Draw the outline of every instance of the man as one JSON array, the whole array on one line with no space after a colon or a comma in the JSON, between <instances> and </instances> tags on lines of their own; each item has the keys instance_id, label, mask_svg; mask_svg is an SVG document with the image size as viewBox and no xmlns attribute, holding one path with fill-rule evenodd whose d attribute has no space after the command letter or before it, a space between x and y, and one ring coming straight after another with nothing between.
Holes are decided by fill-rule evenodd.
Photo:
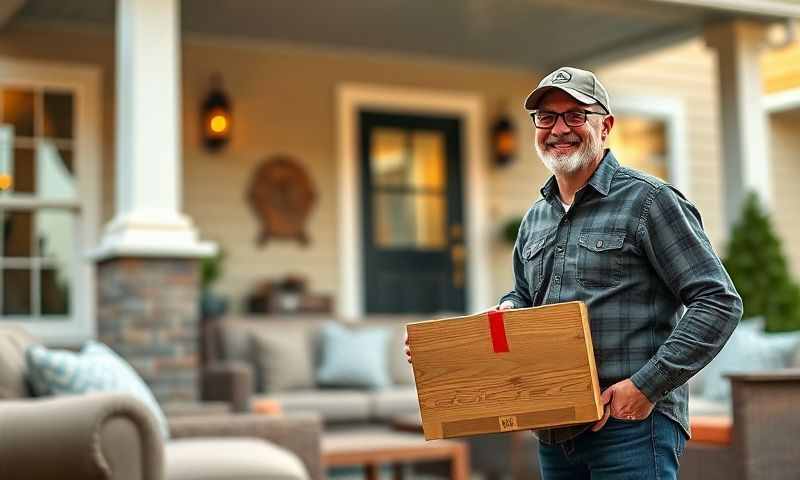
<instances>
[{"instance_id":1,"label":"man","mask_svg":"<svg viewBox=\"0 0 800 480\"><path fill-rule=\"evenodd\" d=\"M742 317L742 302L702 228L699 212L677 189L652 176L619 165L613 154L602 146L615 124L606 90L592 72L564 67L545 77L525 101L536 131L536 152L553 175L540 191L542 196L524 216L513 253L514 289L501 298L499 309L528 307L574 300L586 302L590 316L592 337L605 411L601 420L594 424L538 431L540 465L544 479L677 479L679 458L689 434L687 381L718 353Z\"/></svg>"}]
</instances>

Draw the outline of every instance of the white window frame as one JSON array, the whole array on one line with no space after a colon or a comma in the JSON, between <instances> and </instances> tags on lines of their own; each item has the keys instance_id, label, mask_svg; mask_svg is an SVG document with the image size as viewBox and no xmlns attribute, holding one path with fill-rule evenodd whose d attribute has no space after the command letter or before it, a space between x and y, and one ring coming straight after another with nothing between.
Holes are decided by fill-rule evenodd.
<instances>
[{"instance_id":1,"label":"white window frame","mask_svg":"<svg viewBox=\"0 0 800 480\"><path fill-rule=\"evenodd\" d=\"M75 217L76 253L74 267L74 283L70 285L71 293L70 315L57 319L18 317L0 320L0 325L18 325L47 344L75 345L96 335L96 319L95 264L86 254L97 244L99 213L101 202L101 121L100 110L101 72L99 67L23 60L0 57L0 86L18 86L23 88L68 90L74 94L74 106L75 134L73 146L73 158L76 175L76 185L79 197L74 201L44 201L33 198L18 197L11 199L0 199L0 206L12 206L38 208L50 206L79 212Z\"/></svg>"},{"instance_id":2,"label":"white window frame","mask_svg":"<svg viewBox=\"0 0 800 480\"><path fill-rule=\"evenodd\" d=\"M686 128L686 114L683 102L674 97L660 96L634 96L615 93L610 97L614 99L611 106L615 116L634 115L665 122L667 139L667 156L668 182L677 188L689 198L691 198L691 190L688 160L688 138Z\"/></svg>"}]
</instances>

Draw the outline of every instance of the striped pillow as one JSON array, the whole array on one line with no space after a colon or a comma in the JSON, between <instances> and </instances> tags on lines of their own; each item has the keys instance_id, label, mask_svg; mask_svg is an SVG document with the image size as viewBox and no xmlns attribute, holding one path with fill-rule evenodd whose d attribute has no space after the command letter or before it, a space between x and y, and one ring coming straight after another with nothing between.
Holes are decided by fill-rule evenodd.
<instances>
[{"instance_id":1,"label":"striped pillow","mask_svg":"<svg viewBox=\"0 0 800 480\"><path fill-rule=\"evenodd\" d=\"M86 342L79 353L62 350L52 350L37 344L29 346L26 350L27 375L36 396L82 394L93 392L107 392L128 393L142 401L156 418L160 431L165 439L169 437L169 433L166 419L158 403L145 383L127 362L102 343L90 340Z\"/></svg>"}]
</instances>

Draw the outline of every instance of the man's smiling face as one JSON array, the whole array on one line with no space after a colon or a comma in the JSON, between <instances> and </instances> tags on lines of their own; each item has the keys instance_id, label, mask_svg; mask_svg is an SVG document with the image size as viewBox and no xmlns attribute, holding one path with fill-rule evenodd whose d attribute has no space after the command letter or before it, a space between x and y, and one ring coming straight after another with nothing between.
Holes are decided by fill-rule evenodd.
<instances>
[{"instance_id":1,"label":"man's smiling face","mask_svg":"<svg viewBox=\"0 0 800 480\"><path fill-rule=\"evenodd\" d=\"M588 165L602 154L603 142L614 120L608 122L599 115L589 115L585 124L578 127L571 127L566 124L563 117L559 117L551 128L536 128L536 150L546 167L554 174L570 174ZM566 93L560 90L553 90L544 97L539 104L537 110L559 113L586 110L602 112L604 108L597 104L585 105L580 103Z\"/></svg>"}]
</instances>

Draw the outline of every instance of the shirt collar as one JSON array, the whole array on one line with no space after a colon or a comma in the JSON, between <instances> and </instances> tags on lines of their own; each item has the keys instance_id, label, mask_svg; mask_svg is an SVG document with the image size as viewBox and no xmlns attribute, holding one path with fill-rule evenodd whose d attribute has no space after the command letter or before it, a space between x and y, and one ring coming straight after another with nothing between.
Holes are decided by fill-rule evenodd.
<instances>
[{"instance_id":1,"label":"shirt collar","mask_svg":"<svg viewBox=\"0 0 800 480\"><path fill-rule=\"evenodd\" d=\"M619 168L619 164L610 149L606 149L604 156L600 163L588 181L587 184L593 187L599 193L604 196L608 195L612 181L617 169ZM540 191L543 198L548 198L556 192L558 188L554 174L549 178Z\"/></svg>"}]
</instances>

